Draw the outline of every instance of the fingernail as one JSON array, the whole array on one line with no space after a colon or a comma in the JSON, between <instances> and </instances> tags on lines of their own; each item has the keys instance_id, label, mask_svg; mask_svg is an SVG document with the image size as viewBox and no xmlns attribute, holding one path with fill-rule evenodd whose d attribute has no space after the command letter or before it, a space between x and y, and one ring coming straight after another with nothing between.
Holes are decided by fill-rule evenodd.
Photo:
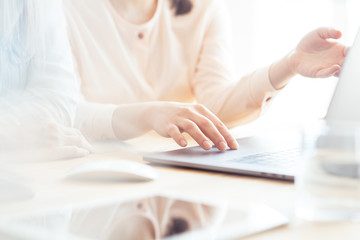
<instances>
[{"instance_id":1,"label":"fingernail","mask_svg":"<svg viewBox=\"0 0 360 240\"><path fill-rule=\"evenodd\" d=\"M231 149L235 149L234 150L238 149L239 145L238 145L237 141L233 140L232 142L231 140Z\"/></svg>"},{"instance_id":2,"label":"fingernail","mask_svg":"<svg viewBox=\"0 0 360 240\"><path fill-rule=\"evenodd\" d=\"M219 143L219 150L223 151L226 150L227 146L226 142L222 141Z\"/></svg>"},{"instance_id":3,"label":"fingernail","mask_svg":"<svg viewBox=\"0 0 360 240\"><path fill-rule=\"evenodd\" d=\"M212 148L212 144L208 141L207 140L203 142L204 149L208 150Z\"/></svg>"},{"instance_id":4,"label":"fingernail","mask_svg":"<svg viewBox=\"0 0 360 240\"><path fill-rule=\"evenodd\" d=\"M187 142L183 139L180 141L180 145L183 147L186 147L187 146Z\"/></svg>"}]
</instances>

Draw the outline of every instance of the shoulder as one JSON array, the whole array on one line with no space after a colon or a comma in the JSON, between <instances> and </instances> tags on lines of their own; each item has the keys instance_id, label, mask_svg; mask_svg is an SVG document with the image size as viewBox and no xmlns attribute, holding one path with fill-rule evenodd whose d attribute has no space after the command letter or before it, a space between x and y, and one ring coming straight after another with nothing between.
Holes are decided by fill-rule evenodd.
<instances>
[{"instance_id":1,"label":"shoulder","mask_svg":"<svg viewBox=\"0 0 360 240\"><path fill-rule=\"evenodd\" d=\"M83 13L90 12L96 15L96 12L99 11L107 6L108 6L109 2L106 0L61 0L63 1L63 5L66 12L71 11L75 11L79 14Z\"/></svg>"},{"instance_id":2,"label":"shoulder","mask_svg":"<svg viewBox=\"0 0 360 240\"><path fill-rule=\"evenodd\" d=\"M111 3L107 0L63 0L63 6L65 14L66 19L69 25L80 26L84 22L88 24L98 24L102 21L107 20L111 11Z\"/></svg>"}]
</instances>

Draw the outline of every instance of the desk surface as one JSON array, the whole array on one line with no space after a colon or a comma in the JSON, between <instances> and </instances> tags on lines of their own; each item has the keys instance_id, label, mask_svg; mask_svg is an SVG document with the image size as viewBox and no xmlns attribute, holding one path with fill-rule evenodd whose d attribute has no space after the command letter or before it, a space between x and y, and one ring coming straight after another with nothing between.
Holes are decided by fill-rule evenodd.
<instances>
[{"instance_id":1,"label":"desk surface","mask_svg":"<svg viewBox=\"0 0 360 240\"><path fill-rule=\"evenodd\" d=\"M142 161L142 154L145 152L175 149L176 145L171 139L160 138L154 132L144 136L124 143L110 142L95 145L99 152L85 158L44 162L18 163L14 164L11 170L17 177L17 179L23 182L33 190L35 194L32 199L4 204L0 204L0 215L19 213L47 208L55 208L70 204L79 204L85 202L115 198L126 198L130 194L143 193L151 191L174 191L203 198L223 198L230 201L244 201L264 203L278 210L292 219L289 225L258 234L245 238L250 240L290 239L343 239L352 240L359 239L358 229L360 228L360 223L312 223L299 220L293 216L295 201L295 189L294 184L280 181L210 172L187 169L172 168L156 166L159 171L159 177L156 181L131 183L117 182L108 183L104 182L72 182L64 179L65 173L71 168L81 163L111 157L119 157L136 161ZM239 129L234 131L234 135L238 137L247 133Z\"/></svg>"}]
</instances>

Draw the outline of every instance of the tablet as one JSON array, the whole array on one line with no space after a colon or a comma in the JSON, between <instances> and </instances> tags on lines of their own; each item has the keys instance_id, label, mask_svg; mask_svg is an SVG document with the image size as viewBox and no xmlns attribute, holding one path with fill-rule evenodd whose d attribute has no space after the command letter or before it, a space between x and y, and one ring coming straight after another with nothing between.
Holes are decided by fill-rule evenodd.
<instances>
[{"instance_id":1,"label":"tablet","mask_svg":"<svg viewBox=\"0 0 360 240\"><path fill-rule=\"evenodd\" d=\"M160 193L124 200L113 200L106 202L94 202L80 205L40 211L9 217L0 217L0 238L8 237L16 239L114 239L130 240L135 239L139 240L146 239L184 239L188 240L211 239L229 239L242 237L287 224L288 220L285 216L273 209L262 204L251 203L244 203L230 204L223 201L210 201L166 193Z\"/></svg>"}]
</instances>

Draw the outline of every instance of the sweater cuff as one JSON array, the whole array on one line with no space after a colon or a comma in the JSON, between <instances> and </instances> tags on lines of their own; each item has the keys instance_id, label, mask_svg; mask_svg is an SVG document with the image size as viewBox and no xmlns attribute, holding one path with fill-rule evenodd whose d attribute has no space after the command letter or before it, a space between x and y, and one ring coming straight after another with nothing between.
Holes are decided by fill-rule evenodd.
<instances>
[{"instance_id":1,"label":"sweater cuff","mask_svg":"<svg viewBox=\"0 0 360 240\"><path fill-rule=\"evenodd\" d=\"M116 139L112 125L112 120L115 109L119 106L115 105L107 105L105 106L99 107L97 111L97 116L94 120L93 127L94 131L102 131L98 133L98 136L102 136L101 139Z\"/></svg>"},{"instance_id":2,"label":"sweater cuff","mask_svg":"<svg viewBox=\"0 0 360 240\"><path fill-rule=\"evenodd\" d=\"M112 126L112 122L113 114L118 105L110 104L88 103L79 103L75 123L75 127L81 130L82 133L88 138L92 140L112 139L116 139Z\"/></svg>"},{"instance_id":3,"label":"sweater cuff","mask_svg":"<svg viewBox=\"0 0 360 240\"><path fill-rule=\"evenodd\" d=\"M269 72L270 66L260 69L254 73L254 75L252 79L252 81L250 81L250 91L253 99L258 106L262 106L265 103L267 103L271 101L280 91L280 90L275 89L270 81L269 74Z\"/></svg>"}]
</instances>

